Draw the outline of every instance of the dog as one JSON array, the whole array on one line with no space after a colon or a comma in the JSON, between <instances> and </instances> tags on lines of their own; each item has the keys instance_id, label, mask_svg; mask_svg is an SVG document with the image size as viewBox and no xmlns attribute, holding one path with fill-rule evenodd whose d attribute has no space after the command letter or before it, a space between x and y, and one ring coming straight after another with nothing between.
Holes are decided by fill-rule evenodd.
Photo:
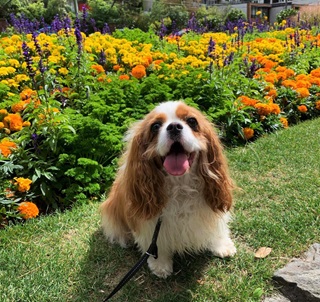
<instances>
[{"instance_id":1,"label":"dog","mask_svg":"<svg viewBox=\"0 0 320 302\"><path fill-rule=\"evenodd\" d=\"M195 252L208 250L218 257L232 257L236 252L235 245L231 239L228 224L231 218L233 182L229 175L227 163L221 143L212 125L201 112L181 101L168 101L160 104L140 121L136 122L128 131L125 140L127 144L126 149L121 159L116 178L111 188L108 198L101 204L102 226L104 233L110 242L116 242L125 248L132 238L143 254L146 252L151 242L156 223L161 215L162 223L157 242L158 246L158 258L149 257L148 265L152 272L159 277L166 278L173 272L173 257L174 253Z\"/></svg>"}]
</instances>

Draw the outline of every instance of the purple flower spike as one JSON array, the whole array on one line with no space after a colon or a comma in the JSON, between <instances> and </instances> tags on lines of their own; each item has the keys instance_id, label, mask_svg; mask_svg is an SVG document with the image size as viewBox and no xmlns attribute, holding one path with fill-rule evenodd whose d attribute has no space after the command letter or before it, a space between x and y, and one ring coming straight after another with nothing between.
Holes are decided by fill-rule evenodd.
<instances>
[{"instance_id":1,"label":"purple flower spike","mask_svg":"<svg viewBox=\"0 0 320 302\"><path fill-rule=\"evenodd\" d=\"M26 43L27 42L23 42L22 45L23 55L27 66L27 70L30 77L30 78L34 79L35 73L32 67L32 64L33 62L31 54L30 49Z\"/></svg>"}]
</instances>

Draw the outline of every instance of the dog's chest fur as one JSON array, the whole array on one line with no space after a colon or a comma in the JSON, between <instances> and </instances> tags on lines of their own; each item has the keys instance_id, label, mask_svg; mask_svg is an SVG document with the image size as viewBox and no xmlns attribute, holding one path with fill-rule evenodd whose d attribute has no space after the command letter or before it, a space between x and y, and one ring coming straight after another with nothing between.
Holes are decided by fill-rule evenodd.
<instances>
[{"instance_id":1,"label":"dog's chest fur","mask_svg":"<svg viewBox=\"0 0 320 302\"><path fill-rule=\"evenodd\" d=\"M168 195L169 199L166 206L162 212L162 224L158 242L159 246L166 246L169 250L181 253L186 251L198 251L208 248L208 245L212 231L216 226L215 214L210 208L204 200L202 192L203 184L199 178L190 173L181 177L168 177L166 181L166 187L168 190Z\"/></svg>"}]
</instances>

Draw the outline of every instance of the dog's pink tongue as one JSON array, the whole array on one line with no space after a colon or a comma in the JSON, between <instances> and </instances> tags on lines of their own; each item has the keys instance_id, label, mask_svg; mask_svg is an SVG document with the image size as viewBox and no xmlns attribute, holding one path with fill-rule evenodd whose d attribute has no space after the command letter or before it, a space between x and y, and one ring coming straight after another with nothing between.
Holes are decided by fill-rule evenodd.
<instances>
[{"instance_id":1,"label":"dog's pink tongue","mask_svg":"<svg viewBox=\"0 0 320 302\"><path fill-rule=\"evenodd\" d=\"M174 176L184 175L183 174L190 168L187 155L183 153L171 153L173 154L168 154L165 159L163 165L166 171L170 174Z\"/></svg>"}]
</instances>

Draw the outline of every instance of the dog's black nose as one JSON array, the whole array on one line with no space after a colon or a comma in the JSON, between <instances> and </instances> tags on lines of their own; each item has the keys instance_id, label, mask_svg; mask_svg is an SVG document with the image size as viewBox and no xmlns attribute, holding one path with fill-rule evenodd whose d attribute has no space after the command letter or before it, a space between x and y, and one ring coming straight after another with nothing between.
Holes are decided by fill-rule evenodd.
<instances>
[{"instance_id":1,"label":"dog's black nose","mask_svg":"<svg viewBox=\"0 0 320 302\"><path fill-rule=\"evenodd\" d=\"M166 129L171 139L176 139L180 136L181 132L183 129L183 125L179 123L172 123L168 125Z\"/></svg>"}]
</instances>

